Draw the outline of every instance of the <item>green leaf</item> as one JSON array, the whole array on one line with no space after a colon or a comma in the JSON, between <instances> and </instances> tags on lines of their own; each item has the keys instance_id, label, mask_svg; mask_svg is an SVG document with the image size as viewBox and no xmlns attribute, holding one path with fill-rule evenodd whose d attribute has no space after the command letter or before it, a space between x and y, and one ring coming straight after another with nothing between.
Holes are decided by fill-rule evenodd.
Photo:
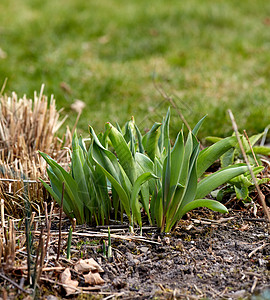
<instances>
[{"instance_id":1,"label":"green leaf","mask_svg":"<svg viewBox=\"0 0 270 300\"><path fill-rule=\"evenodd\" d=\"M206 114L195 126L192 131L192 132L194 136L197 136L197 134L202 124L207 116Z\"/></svg>"},{"instance_id":2,"label":"green leaf","mask_svg":"<svg viewBox=\"0 0 270 300\"><path fill-rule=\"evenodd\" d=\"M197 192L195 198L196 199L202 198L204 197L219 186L227 182L231 179L241 174L245 173L248 169L249 168L245 165L244 164L240 164L236 165L230 166L214 173L208 176L202 180L198 183Z\"/></svg>"},{"instance_id":3,"label":"green leaf","mask_svg":"<svg viewBox=\"0 0 270 300\"><path fill-rule=\"evenodd\" d=\"M162 193L163 207L165 210L165 211L167 210L167 206L169 203L170 198L169 197L170 190L171 186L170 187L171 169L171 157L170 144L168 141L168 154L165 160L164 161L163 166L162 185Z\"/></svg>"},{"instance_id":4,"label":"green leaf","mask_svg":"<svg viewBox=\"0 0 270 300\"><path fill-rule=\"evenodd\" d=\"M197 170L198 177L199 177L217 160L220 156L233 147L237 144L237 139L235 136L231 136L222 140L207 148L200 152L199 157L198 155Z\"/></svg>"},{"instance_id":5,"label":"green leaf","mask_svg":"<svg viewBox=\"0 0 270 300\"><path fill-rule=\"evenodd\" d=\"M197 181L196 164L197 158L199 151L199 144L197 144L197 145L193 152L192 156L190 160L190 170L188 175L187 184L185 188L185 189L178 188L178 189L175 195L173 205L172 203L172 208L167 216L167 218L166 231L170 231L173 226L180 218L181 213L184 206L190 202L194 200L196 194L197 186Z\"/></svg>"},{"instance_id":6,"label":"green leaf","mask_svg":"<svg viewBox=\"0 0 270 300\"><path fill-rule=\"evenodd\" d=\"M72 209L74 210L74 214L78 217L78 222L83 223L84 223L84 203L80 200L77 192L78 190L78 186L76 182L69 173L68 173L49 156L46 154L39 151L40 155L44 158L49 165L51 167L52 171L58 179L58 181L62 183L63 181L65 184L65 190L69 196L72 203Z\"/></svg>"},{"instance_id":7,"label":"green leaf","mask_svg":"<svg viewBox=\"0 0 270 300\"><path fill-rule=\"evenodd\" d=\"M253 149L254 153L267 156L270 156L270 147L260 146L254 146Z\"/></svg>"},{"instance_id":8,"label":"green leaf","mask_svg":"<svg viewBox=\"0 0 270 300\"><path fill-rule=\"evenodd\" d=\"M139 152L143 154L145 152L144 149L142 141L142 137L141 133L139 129L136 125L137 124L134 124L135 128L138 141L138 144Z\"/></svg>"},{"instance_id":9,"label":"green leaf","mask_svg":"<svg viewBox=\"0 0 270 300\"><path fill-rule=\"evenodd\" d=\"M210 136L209 136L205 138L206 141L214 144L215 143L216 143L220 141L224 139L220 137Z\"/></svg>"},{"instance_id":10,"label":"green leaf","mask_svg":"<svg viewBox=\"0 0 270 300\"><path fill-rule=\"evenodd\" d=\"M226 207L224 205L217 201L208 199L198 199L189 203L184 207L183 208L179 217L179 219L183 217L186 213L196 208L202 207L206 207L214 211L216 211L222 213L228 213L228 211Z\"/></svg>"},{"instance_id":11,"label":"green leaf","mask_svg":"<svg viewBox=\"0 0 270 300\"><path fill-rule=\"evenodd\" d=\"M159 136L159 131L158 131L161 125L161 123L155 123L151 129L143 138L143 143L145 151L152 161L154 161L156 155L159 156L158 140Z\"/></svg>"},{"instance_id":12,"label":"green leaf","mask_svg":"<svg viewBox=\"0 0 270 300\"><path fill-rule=\"evenodd\" d=\"M57 202L60 207L61 205L61 196L60 194L60 198L58 193L56 193L55 189L54 189L50 186L44 181L40 178L40 180L46 189L51 195L56 202ZM69 204L69 201L64 201L63 204L63 209L66 214L72 217L74 217L74 214L72 214L72 210Z\"/></svg>"},{"instance_id":13,"label":"green leaf","mask_svg":"<svg viewBox=\"0 0 270 300\"><path fill-rule=\"evenodd\" d=\"M257 134L250 137L249 138L250 143L252 147L260 140L264 133L264 132Z\"/></svg>"},{"instance_id":14,"label":"green leaf","mask_svg":"<svg viewBox=\"0 0 270 300\"><path fill-rule=\"evenodd\" d=\"M125 211L130 219L130 205L129 196L131 192L131 184L128 178L123 169L117 160L113 153L103 147L99 142L92 127L90 127L90 132L94 138L92 146L92 155L94 160L100 167L105 176L106 176L113 186L118 194Z\"/></svg>"},{"instance_id":15,"label":"green leaf","mask_svg":"<svg viewBox=\"0 0 270 300\"><path fill-rule=\"evenodd\" d=\"M104 156L107 154L101 152L100 149L94 149L98 147L94 142L93 147L93 156L97 163L100 167L105 176L106 176L113 186L118 194L125 211L129 218L130 220L130 208L129 197L126 191L122 186L118 177L117 175L116 177L117 172L114 171L116 170L109 170L109 171L105 168L105 164L103 165L98 158L98 155ZM98 153L100 150L99 155Z\"/></svg>"},{"instance_id":16,"label":"green leaf","mask_svg":"<svg viewBox=\"0 0 270 300\"><path fill-rule=\"evenodd\" d=\"M249 193L248 187L244 185L242 185L242 186L238 188L237 186L234 186L234 188L236 195L237 199L241 199L244 200L248 197Z\"/></svg>"},{"instance_id":17,"label":"green leaf","mask_svg":"<svg viewBox=\"0 0 270 300\"><path fill-rule=\"evenodd\" d=\"M153 172L154 166L154 164L152 160L145 155L137 152L135 155L135 159L136 163L140 165L142 169L146 172Z\"/></svg>"},{"instance_id":18,"label":"green leaf","mask_svg":"<svg viewBox=\"0 0 270 300\"><path fill-rule=\"evenodd\" d=\"M72 142L72 165L71 165L73 177L76 182L78 186L78 194L81 200L89 210L93 210L93 204L88 189L88 185L86 179L86 178L90 178L89 170L87 166L85 168L84 165L86 164L86 160L82 149L80 145L79 146L79 142L76 131L75 131Z\"/></svg>"},{"instance_id":19,"label":"green leaf","mask_svg":"<svg viewBox=\"0 0 270 300\"><path fill-rule=\"evenodd\" d=\"M161 133L158 142L159 150L162 154L165 147L165 154L169 153L168 152L169 133L170 113L170 107L169 107L167 112L166 117L167 118L163 119L163 122L161 126Z\"/></svg>"},{"instance_id":20,"label":"green leaf","mask_svg":"<svg viewBox=\"0 0 270 300\"><path fill-rule=\"evenodd\" d=\"M179 182L182 186L186 186L188 178L189 166L190 162L190 158L192 154L193 150L193 141L192 134L193 133L189 132L185 146L185 150L184 155L183 162L180 175Z\"/></svg>"},{"instance_id":21,"label":"green leaf","mask_svg":"<svg viewBox=\"0 0 270 300\"><path fill-rule=\"evenodd\" d=\"M131 202L132 212L134 215L140 227L142 227L142 222L141 218L140 207L138 199L138 195L140 191L143 184L147 181L152 178L159 179L155 175L149 172L148 172L139 176L136 180L132 189L131 198ZM149 206L149 201L148 204Z\"/></svg>"},{"instance_id":22,"label":"green leaf","mask_svg":"<svg viewBox=\"0 0 270 300\"><path fill-rule=\"evenodd\" d=\"M172 163L171 174L171 186L175 186L178 184L180 177L181 170L183 162L185 150L184 145L184 140L183 131L181 130L178 134L173 148L171 152L171 158L173 165Z\"/></svg>"},{"instance_id":23,"label":"green leaf","mask_svg":"<svg viewBox=\"0 0 270 300\"><path fill-rule=\"evenodd\" d=\"M247 177L248 176L244 176L244 174L242 174L240 175L235 177L228 181L229 184L237 186L239 189L242 186L248 187L247 188L253 184Z\"/></svg>"},{"instance_id":24,"label":"green leaf","mask_svg":"<svg viewBox=\"0 0 270 300\"><path fill-rule=\"evenodd\" d=\"M226 167L233 164L234 162L235 152L235 148L231 148L220 157L221 165L222 168Z\"/></svg>"},{"instance_id":25,"label":"green leaf","mask_svg":"<svg viewBox=\"0 0 270 300\"><path fill-rule=\"evenodd\" d=\"M106 128L110 128L109 137L111 141L116 153L120 163L128 177L131 183L135 183L134 182L136 178L136 172L134 159L130 150L123 136L112 124L108 123L107 122L106 127Z\"/></svg>"}]
</instances>

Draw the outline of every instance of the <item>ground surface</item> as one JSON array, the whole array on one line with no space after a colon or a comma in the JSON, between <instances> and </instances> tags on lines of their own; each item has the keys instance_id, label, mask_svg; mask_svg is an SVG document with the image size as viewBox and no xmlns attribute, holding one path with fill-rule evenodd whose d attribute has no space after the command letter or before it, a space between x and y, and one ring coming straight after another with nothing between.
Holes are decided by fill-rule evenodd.
<instances>
[{"instance_id":1,"label":"ground surface","mask_svg":"<svg viewBox=\"0 0 270 300\"><path fill-rule=\"evenodd\" d=\"M199 213L194 212L187 220L183 220L173 235L161 235L153 228L144 228L143 239L129 234L127 228L111 227L112 241L112 259L106 259L103 255L102 245L107 235L105 228L77 227L73 235L71 251L72 257L71 261L65 260L66 244L66 239L62 240L61 254L58 265L55 261L58 238L52 229L52 241L49 251L50 257L47 266L53 268L49 271L43 272L39 286L38 298L52 300L65 298L66 293L60 281L61 274L64 269L51 271L56 267L70 268L72 280L78 280L80 288L84 289L84 295L71 294L68 298L89 299L213 299L249 299L253 295L264 292L265 297L251 299L270 299L266 289L270 287L270 249L269 236L266 223L260 216L256 218L246 210L239 212L232 212L225 216L204 210ZM80 258L84 259L93 258L100 264L104 271L101 275L105 282L103 285L90 287L86 284L83 276L74 270L74 265ZM10 299L19 299L24 295L6 280L1 279L1 283ZM6 275L19 284L21 280L18 271ZM118 235L117 239L113 234Z\"/></svg>"},{"instance_id":2,"label":"ground surface","mask_svg":"<svg viewBox=\"0 0 270 300\"><path fill-rule=\"evenodd\" d=\"M114 261L109 263L101 259L101 264L105 271L103 277L106 282L105 286L101 288L101 292L120 293L122 298L139 299L157 298L164 299L172 298L195 299L207 298L212 299L222 299L246 297L255 292L270 287L269 257L270 251L269 236L264 222L248 221L242 216L231 214L231 219L207 220L201 220L201 214L192 216L199 219L183 222L173 236L160 236L150 231L145 234L149 240L160 240L160 245L131 241L114 241L112 246L114 255Z\"/></svg>"}]
</instances>

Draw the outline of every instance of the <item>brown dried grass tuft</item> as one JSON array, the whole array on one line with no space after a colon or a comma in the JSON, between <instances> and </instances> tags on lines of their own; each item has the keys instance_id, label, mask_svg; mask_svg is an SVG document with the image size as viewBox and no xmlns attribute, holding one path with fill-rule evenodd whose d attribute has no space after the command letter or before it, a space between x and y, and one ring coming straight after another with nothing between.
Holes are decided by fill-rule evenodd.
<instances>
[{"instance_id":1,"label":"brown dried grass tuft","mask_svg":"<svg viewBox=\"0 0 270 300\"><path fill-rule=\"evenodd\" d=\"M46 153L65 166L68 164L69 160L68 152L65 148L70 146L72 138L68 126L61 140L56 134L65 121L67 116L60 120L60 111L57 111L54 97L52 95L49 101L47 96L43 95L44 85L42 85L40 94L35 93L33 100L26 97L19 98L14 91L11 96L4 95L0 95L0 197L5 200L5 208L8 214L13 215L23 207L22 203L22 196L25 191L25 185L28 186L27 191L30 201L35 208L39 210L44 198L46 198L46 194L38 178L46 179L46 162L38 155L38 150Z\"/></svg>"}]
</instances>

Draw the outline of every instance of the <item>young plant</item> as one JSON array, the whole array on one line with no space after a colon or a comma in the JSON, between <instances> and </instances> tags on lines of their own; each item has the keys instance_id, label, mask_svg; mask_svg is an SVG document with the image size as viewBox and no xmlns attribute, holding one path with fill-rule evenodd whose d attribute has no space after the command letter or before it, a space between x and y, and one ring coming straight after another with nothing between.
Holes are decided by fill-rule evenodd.
<instances>
[{"instance_id":1,"label":"young plant","mask_svg":"<svg viewBox=\"0 0 270 300\"><path fill-rule=\"evenodd\" d=\"M249 138L249 143L246 137L242 135L241 138L244 149L249 159L250 163L255 165L258 162L261 166L260 157L262 155L270 155L270 148L265 146L256 146L256 144L262 137L264 133L261 133L254 135ZM222 155L220 159L221 163L221 166L224 167L228 166L236 162L237 161L243 161L242 153L238 144L236 144L236 146L230 149ZM222 138L216 137L207 137L206 140L212 143L222 140ZM232 136L236 136L234 132ZM255 154L255 158L254 159L253 153ZM252 146L252 151L251 149Z\"/></svg>"},{"instance_id":2,"label":"young plant","mask_svg":"<svg viewBox=\"0 0 270 300\"><path fill-rule=\"evenodd\" d=\"M64 211L71 219L75 217L79 224L82 224L86 222L90 223L94 220L96 224L108 222L111 206L108 194L106 178L91 158L91 154L87 152L81 139L78 139L76 132L75 132L72 143L71 170L69 173L53 160L51 157L44 153L40 152L40 155L45 159L49 166L47 172L51 183L51 187L45 182L41 180L45 187L59 204L61 204L62 184L64 181L65 185L63 208Z\"/></svg>"},{"instance_id":3,"label":"young plant","mask_svg":"<svg viewBox=\"0 0 270 300\"><path fill-rule=\"evenodd\" d=\"M224 213L228 211L225 206L218 202L210 199L202 199L214 189L232 178L241 174L247 171L247 167L242 164L237 165L223 169L206 177L198 182L199 179L211 164L221 155L231 147L236 144L236 137L225 139L200 152L199 145L195 135L190 131L186 142L184 142L183 130L179 132L175 143L172 150L169 142L167 155L163 163L156 157L155 161L156 169L161 171L161 179L151 200L151 214L162 231L169 232L186 213L195 208L202 207L206 207Z\"/></svg>"},{"instance_id":4,"label":"young plant","mask_svg":"<svg viewBox=\"0 0 270 300\"><path fill-rule=\"evenodd\" d=\"M252 200L249 196L250 191L252 191L255 187L249 172L244 173L228 181L225 186L216 191L216 197L218 201L222 201L223 197L228 194L235 194L236 198L243 201L244 203L248 202L252 202ZM242 142L244 149L247 154L248 158L252 165L260 165L253 168L253 171L256 176L265 168L261 164L260 155L270 155L270 148L263 146L254 146L260 140L264 133L261 133L251 136L248 141L245 136L241 136ZM221 156L220 161L222 167L233 165L237 161L243 161L242 154L238 144L236 146L230 149ZM258 184L260 185L266 183L270 180L269 178L257 178ZM208 137L207 140L211 142L220 141L223 139L215 137ZM231 135L235 137L235 134Z\"/></svg>"},{"instance_id":5,"label":"young plant","mask_svg":"<svg viewBox=\"0 0 270 300\"><path fill-rule=\"evenodd\" d=\"M130 145L128 145L123 135L119 130L109 123L106 123L106 133L112 144L116 153L117 157L110 151L103 146L91 126L89 129L93 139L90 151L93 159L100 169L110 182L113 190L112 192L114 199L117 194L121 206L127 215L132 229L134 222L137 222L141 228L142 226L141 211L141 205L142 205L150 220L149 205L149 192L142 185L155 176L149 169L149 160L151 162L146 156L140 153L135 153L135 150L132 137ZM139 192L141 201L139 203ZM113 206L117 206L116 202ZM148 169L148 172L143 170Z\"/></svg>"},{"instance_id":6,"label":"young plant","mask_svg":"<svg viewBox=\"0 0 270 300\"><path fill-rule=\"evenodd\" d=\"M255 186L252 180L251 176L249 172L240 175L228 181L228 182L225 186L220 189L215 192L217 192L216 197L218 201L222 201L225 195L230 194L235 194L236 198L243 201L244 203L248 203L252 202L252 200L249 195L249 193L255 189ZM270 181L270 178L257 178L257 181L258 185L264 184ZM265 167L260 166L258 167L254 167L253 170L255 176L259 174L264 168Z\"/></svg>"},{"instance_id":7,"label":"young plant","mask_svg":"<svg viewBox=\"0 0 270 300\"><path fill-rule=\"evenodd\" d=\"M67 244L67 260L70 260L71 256L71 248L72 236L73 228L74 227L70 226L68 237Z\"/></svg>"}]
</instances>

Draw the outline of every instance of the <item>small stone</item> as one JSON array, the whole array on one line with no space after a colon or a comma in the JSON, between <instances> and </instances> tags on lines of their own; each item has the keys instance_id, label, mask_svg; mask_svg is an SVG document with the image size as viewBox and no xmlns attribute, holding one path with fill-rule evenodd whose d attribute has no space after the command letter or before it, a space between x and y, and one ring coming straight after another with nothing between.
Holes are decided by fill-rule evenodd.
<instances>
[{"instance_id":1,"label":"small stone","mask_svg":"<svg viewBox=\"0 0 270 300\"><path fill-rule=\"evenodd\" d=\"M147 247L141 247L140 250L141 252L146 253L148 252L149 248Z\"/></svg>"},{"instance_id":2,"label":"small stone","mask_svg":"<svg viewBox=\"0 0 270 300\"><path fill-rule=\"evenodd\" d=\"M141 262L137 259L134 259L133 262L137 265Z\"/></svg>"},{"instance_id":3,"label":"small stone","mask_svg":"<svg viewBox=\"0 0 270 300\"><path fill-rule=\"evenodd\" d=\"M231 295L230 295L233 299L237 299L242 298L245 296L246 292L245 290L241 290L237 291Z\"/></svg>"},{"instance_id":4,"label":"small stone","mask_svg":"<svg viewBox=\"0 0 270 300\"><path fill-rule=\"evenodd\" d=\"M129 252L127 253L126 254L127 260L132 261L133 261L133 255Z\"/></svg>"},{"instance_id":5,"label":"small stone","mask_svg":"<svg viewBox=\"0 0 270 300\"><path fill-rule=\"evenodd\" d=\"M51 295L50 295L48 296L47 296L46 300L58 300L59 298L55 296Z\"/></svg>"}]
</instances>

